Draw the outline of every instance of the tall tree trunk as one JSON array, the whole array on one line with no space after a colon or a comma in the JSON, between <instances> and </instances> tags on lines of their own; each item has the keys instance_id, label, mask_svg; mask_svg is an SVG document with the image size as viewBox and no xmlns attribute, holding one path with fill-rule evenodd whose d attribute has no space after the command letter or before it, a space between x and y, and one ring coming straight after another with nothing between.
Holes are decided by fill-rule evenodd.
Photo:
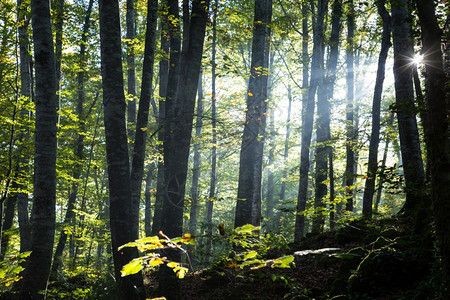
<instances>
[{"instance_id":1,"label":"tall tree trunk","mask_svg":"<svg viewBox=\"0 0 450 300\"><path fill-rule=\"evenodd\" d=\"M303 86L308 89L304 96L306 100L303 100L302 115L302 127L300 165L299 192L298 190L296 217L294 237L294 243L299 243L305 232L305 218L304 213L308 196L308 178L310 163L310 151L315 105L315 96L321 75L321 62L323 62L324 50L324 21L328 6L328 0L319 0L317 15L313 23L313 53L311 65L311 77L309 87L307 83L307 49L303 48L303 57L304 62L303 75ZM304 34L303 39L304 43L303 46L304 48L307 40L308 26L303 26ZM302 11L304 15L304 23L306 23L308 7L304 4Z\"/></svg>"},{"instance_id":2,"label":"tall tree trunk","mask_svg":"<svg viewBox=\"0 0 450 300\"><path fill-rule=\"evenodd\" d=\"M286 130L284 146L283 161L283 166L281 182L279 198L279 203L283 204L285 199L286 186L287 172L287 165L289 153L289 142L291 130L291 116L292 102L291 87L289 86L287 87L288 91L288 106L286 124Z\"/></svg>"},{"instance_id":3,"label":"tall tree trunk","mask_svg":"<svg viewBox=\"0 0 450 300\"><path fill-rule=\"evenodd\" d=\"M61 79L62 59L63 37L64 15L64 0L56 0L56 7L55 12L56 10L55 31L55 61L57 92L57 102L56 106L58 111L57 119L58 117L58 127L60 123L60 117L59 112L61 109Z\"/></svg>"},{"instance_id":4,"label":"tall tree trunk","mask_svg":"<svg viewBox=\"0 0 450 300\"><path fill-rule=\"evenodd\" d=\"M212 137L211 162L210 185L209 199L208 199L206 207L207 240L206 249L206 261L209 262L211 258L212 248L212 243L213 221L212 223L214 201L216 200L216 178L217 156L217 143L216 120L216 53L217 31L216 24L217 26L217 20L218 0L214 0L213 13L213 24L212 58L211 78L212 82L211 89L212 87L211 101Z\"/></svg>"},{"instance_id":5,"label":"tall tree trunk","mask_svg":"<svg viewBox=\"0 0 450 300\"><path fill-rule=\"evenodd\" d=\"M136 74L134 45L134 41L136 33L135 25L136 19L135 15L136 11L134 6L136 0L126 0L126 31L127 45L126 49L127 53L126 57L127 65L127 92L129 98L127 102L127 120L128 126L127 126L130 143L130 153L132 153L132 144L135 139L135 131L137 127L136 124L136 113L137 109L136 98Z\"/></svg>"},{"instance_id":6,"label":"tall tree trunk","mask_svg":"<svg viewBox=\"0 0 450 300\"><path fill-rule=\"evenodd\" d=\"M27 30L29 20L26 16L26 4L23 3L23 0L18 0L17 4L18 8L18 24L20 24L18 29L20 58L20 67L21 95L27 99L25 104L31 101L32 93L32 74L30 48L29 38ZM29 221L28 204L29 201L27 192L19 192L17 196L17 205L20 241L20 252L22 253L30 250L31 246L31 225ZM21 155L18 161L19 165L18 170L20 174L19 176L25 176L30 173L29 166L28 168L29 157ZM29 139L29 128L23 128L21 133L19 133L18 139L24 142ZM25 109L21 109L21 117L26 118L30 118L30 112ZM24 185L19 183L19 189L24 190L28 188ZM18 150L20 154L22 151Z\"/></svg>"},{"instance_id":7,"label":"tall tree trunk","mask_svg":"<svg viewBox=\"0 0 450 300\"><path fill-rule=\"evenodd\" d=\"M202 78L202 72L200 71L198 86L198 95L196 119L195 130L195 139L194 150L193 167L192 182L190 194L191 196L191 203L189 223L189 233L196 236L197 226L197 219L198 201L199 195L198 188L200 173L201 159L201 155L199 151L200 146L199 141L201 138L201 134L203 123L203 103L204 99L203 95Z\"/></svg>"},{"instance_id":8,"label":"tall tree trunk","mask_svg":"<svg viewBox=\"0 0 450 300\"><path fill-rule=\"evenodd\" d=\"M423 188L425 177L421 154L420 143L415 114L413 84L412 77L413 66L411 63L414 53L409 21L410 16L406 0L391 0L392 12L392 25L394 52L394 68L396 104L401 153L402 157L406 189L406 201L402 211L408 214L413 215L416 209L424 204Z\"/></svg>"},{"instance_id":9,"label":"tall tree trunk","mask_svg":"<svg viewBox=\"0 0 450 300\"><path fill-rule=\"evenodd\" d=\"M389 146L390 141L389 134L386 134L384 138L385 138L385 143L383 156L381 166L381 171L379 176L378 177L377 193L374 208L374 212L378 214L378 209L381 199L381 195L383 187L383 184L385 179L384 172L386 164ZM392 126L395 114L391 112L388 123L388 127Z\"/></svg>"},{"instance_id":10,"label":"tall tree trunk","mask_svg":"<svg viewBox=\"0 0 450 300\"><path fill-rule=\"evenodd\" d=\"M156 32L157 18L158 0L150 0L148 3L147 27L146 32L144 58L142 76L142 82L136 126L135 139L132 158L131 177L131 187L132 215L133 213L132 226L134 240L139 238L140 201L141 197L142 184L144 173L144 166L146 150L146 143L148 120L150 105L150 100L153 95L152 88L153 74L154 56L156 44Z\"/></svg>"},{"instance_id":11,"label":"tall tree trunk","mask_svg":"<svg viewBox=\"0 0 450 300\"><path fill-rule=\"evenodd\" d=\"M17 193L10 193L6 201L4 212L3 218L1 242L0 261L3 261L8 248L9 243L10 239L10 235L7 231L11 229L13 224L17 199ZM13 188L18 185L13 182Z\"/></svg>"},{"instance_id":12,"label":"tall tree trunk","mask_svg":"<svg viewBox=\"0 0 450 300\"><path fill-rule=\"evenodd\" d=\"M266 198L266 218L271 220L274 216L274 207L276 202L274 199L274 175L272 169L274 163L275 141L276 135L274 121L275 123L274 116L274 111L271 111L269 118L269 138L268 143L269 147L268 154L268 165L269 167L267 172L266 187L265 200Z\"/></svg>"},{"instance_id":13,"label":"tall tree trunk","mask_svg":"<svg viewBox=\"0 0 450 300\"><path fill-rule=\"evenodd\" d=\"M267 44L270 37L270 33L268 25L271 21L272 9L272 0L255 0L251 66L247 100L247 109L241 148L240 159L238 191L234 226L237 227L247 224L251 224L259 227L261 219L261 183L262 171L263 141L267 104L265 101L267 98L267 84L268 76L265 71L268 67L268 49Z\"/></svg>"},{"instance_id":14,"label":"tall tree trunk","mask_svg":"<svg viewBox=\"0 0 450 300\"><path fill-rule=\"evenodd\" d=\"M34 186L34 194L32 216L31 254L28 260L21 284L21 293L24 298L43 299L45 295L38 292L46 289L47 283L49 277L51 264L55 229L56 170L56 123L57 119L56 106L57 99L56 94L57 88L51 19L50 12L50 4L48 0L32 0L31 4L36 78L36 97L35 101L36 111L35 131Z\"/></svg>"},{"instance_id":15,"label":"tall tree trunk","mask_svg":"<svg viewBox=\"0 0 450 300\"><path fill-rule=\"evenodd\" d=\"M330 41L330 49L326 74L324 70L322 76L319 80L318 98L317 105L317 113L316 130L317 134L315 184L315 196L314 207L316 211L317 217L313 219L312 233L318 234L322 232L325 224L324 211L326 209L325 200L327 193L327 185L325 181L328 177L328 163L330 147L329 148L330 132L330 105L329 100L332 99L334 87L338 57L339 43L339 38L341 27L342 5L342 1L337 0L333 2L332 11L332 25Z\"/></svg>"},{"instance_id":16,"label":"tall tree trunk","mask_svg":"<svg viewBox=\"0 0 450 300\"><path fill-rule=\"evenodd\" d=\"M379 55L378 66L373 98L372 111L372 127L369 148L368 166L363 199L363 215L371 219L372 211L373 196L375 189L375 184L378 162L378 153L380 129L380 121L381 103L384 79L385 77L385 67L388 53L391 46L390 38L391 36L391 18L385 7L385 0L379 0L377 3L378 12L382 19L383 23L383 29L381 49Z\"/></svg>"},{"instance_id":17,"label":"tall tree trunk","mask_svg":"<svg viewBox=\"0 0 450 300\"><path fill-rule=\"evenodd\" d=\"M143 287L142 277L140 273L133 276L121 277L121 270L123 266L137 256L137 249L128 247L119 251L118 247L134 240L132 221L132 210L129 162L125 116L126 106L124 93L121 54L121 37L118 0L101 0L99 4L102 75L104 115L109 185L110 207L110 218L112 249L117 290L119 299L142 299L146 296Z\"/></svg>"},{"instance_id":18,"label":"tall tree trunk","mask_svg":"<svg viewBox=\"0 0 450 300\"><path fill-rule=\"evenodd\" d=\"M73 174L74 181L72 185L68 201L67 211L64 220L64 226L69 226L75 216L74 211L78 191L79 181L83 167L84 154L83 154L86 125L85 123L86 119L83 115L83 108L85 100L85 95L84 90L85 80L84 80L86 73L85 66L86 62L85 53L86 44L90 25L90 17L92 9L93 0L90 0L87 10L82 33L80 49L80 64L82 67L82 71L78 72L77 83L78 102L77 105L77 115L80 121L79 127L80 133L77 138L77 142L75 146L75 155L80 163L75 167L75 171ZM54 254L51 275L55 280L57 271L62 263L62 255L67 239L67 232L64 227L60 233L58 244Z\"/></svg>"},{"instance_id":19,"label":"tall tree trunk","mask_svg":"<svg viewBox=\"0 0 450 300\"><path fill-rule=\"evenodd\" d=\"M354 152L355 141L354 132L354 54L354 29L355 25L354 18L354 11L353 0L349 0L347 5L348 5L346 14L347 20L347 46L346 53L347 73L346 77L347 85L347 96L346 119L346 167L344 175L346 194L346 211L353 211L354 205L353 200L354 168L355 161Z\"/></svg>"},{"instance_id":20,"label":"tall tree trunk","mask_svg":"<svg viewBox=\"0 0 450 300\"><path fill-rule=\"evenodd\" d=\"M416 96L416 101L418 106L418 110L421 121L423 131L424 135L424 139L423 140L426 148L426 162L425 169L426 181L430 182L431 178L431 152L429 139L430 133L430 126L427 111L427 107L424 96L422 90L419 76L417 68L417 64L413 69L413 74L414 88Z\"/></svg>"},{"instance_id":21,"label":"tall tree trunk","mask_svg":"<svg viewBox=\"0 0 450 300\"><path fill-rule=\"evenodd\" d=\"M148 168L147 175L145 181L145 188L144 193L145 205L144 224L145 236L151 236L152 213L151 198L151 190L153 175L154 168L154 164L151 164Z\"/></svg>"},{"instance_id":22,"label":"tall tree trunk","mask_svg":"<svg viewBox=\"0 0 450 300\"><path fill-rule=\"evenodd\" d=\"M167 96L167 92L169 71L169 63L168 59L170 48L170 42L167 37L168 31L168 23L167 14L164 14L161 21L161 37L160 41L161 49L164 55L159 64L159 100L158 129L158 143L159 141L158 149L159 155L162 156L164 152L163 145L165 134L164 132L167 124L166 116L165 101ZM157 184L152 228L151 235L157 235L161 227L161 218L165 186L164 181L164 164L161 158L158 161L157 170ZM162 1L162 10L166 9L166 1Z\"/></svg>"},{"instance_id":23,"label":"tall tree trunk","mask_svg":"<svg viewBox=\"0 0 450 300\"><path fill-rule=\"evenodd\" d=\"M191 138L198 82L201 65L206 26L208 15L209 0L194 0L192 4L192 12L190 22L188 49L187 49L180 66L179 81L175 89L171 86L174 82L171 76L177 75L170 69L176 67L172 65L172 55L169 68L169 82L167 91L166 108L168 127L165 132L170 133L167 137L164 144L165 177L166 191L164 198L162 214L162 230L167 236L172 237L181 236L182 230L185 189ZM162 267L160 273L159 288L162 295L170 299L178 299L180 291L179 282L172 270ZM168 251L168 257L173 260L179 261L180 252ZM180 38L171 34L171 55L173 50L172 41ZM177 11L178 7L175 2L173 10ZM175 30L175 34L179 31Z\"/></svg>"},{"instance_id":24,"label":"tall tree trunk","mask_svg":"<svg viewBox=\"0 0 450 300\"><path fill-rule=\"evenodd\" d=\"M444 87L448 85L448 78L446 79L443 69L443 60L440 46L441 36L441 31L438 26L435 14L435 7L433 1L427 0L425 1L416 1L422 32L422 39L425 67L428 80L426 86L427 93L428 115L431 127L429 137L431 153L431 170L432 196L434 215L442 260L443 264L444 285L443 298L450 298L450 223L449 217L450 213L450 167L448 128L449 126L448 120L449 102Z\"/></svg>"}]
</instances>

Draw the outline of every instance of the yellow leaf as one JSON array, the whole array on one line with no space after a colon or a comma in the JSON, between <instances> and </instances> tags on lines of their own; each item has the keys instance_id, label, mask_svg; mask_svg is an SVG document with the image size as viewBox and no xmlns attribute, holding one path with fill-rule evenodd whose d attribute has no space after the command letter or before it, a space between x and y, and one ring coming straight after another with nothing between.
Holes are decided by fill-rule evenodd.
<instances>
[{"instance_id":1,"label":"yellow leaf","mask_svg":"<svg viewBox=\"0 0 450 300\"><path fill-rule=\"evenodd\" d=\"M169 262L168 264L167 262L167 267L174 268L178 265L176 262Z\"/></svg>"},{"instance_id":2,"label":"yellow leaf","mask_svg":"<svg viewBox=\"0 0 450 300\"><path fill-rule=\"evenodd\" d=\"M252 97L254 95L250 92L248 92L248 96Z\"/></svg>"},{"instance_id":3,"label":"yellow leaf","mask_svg":"<svg viewBox=\"0 0 450 300\"><path fill-rule=\"evenodd\" d=\"M159 265L163 263L163 260L161 258L155 257L153 258L149 261L149 265L151 266L155 266Z\"/></svg>"},{"instance_id":4,"label":"yellow leaf","mask_svg":"<svg viewBox=\"0 0 450 300\"><path fill-rule=\"evenodd\" d=\"M135 274L139 272L143 267L139 258L135 258L137 259L134 259L130 262L128 264L124 265L121 271L121 276L123 277L129 275Z\"/></svg>"}]
</instances>

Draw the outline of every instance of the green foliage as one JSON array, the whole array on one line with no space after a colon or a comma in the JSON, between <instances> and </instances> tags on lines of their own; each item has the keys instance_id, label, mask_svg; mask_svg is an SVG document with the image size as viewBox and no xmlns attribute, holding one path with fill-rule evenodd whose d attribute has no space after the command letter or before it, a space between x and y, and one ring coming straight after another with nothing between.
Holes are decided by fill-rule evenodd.
<instances>
[{"instance_id":1,"label":"green foliage","mask_svg":"<svg viewBox=\"0 0 450 300\"><path fill-rule=\"evenodd\" d=\"M26 252L6 258L5 260L0 262L0 286L3 291L8 290L12 283L19 281L22 277L18 274L23 271L22 263L28 258L31 253L31 251Z\"/></svg>"},{"instance_id":2,"label":"green foliage","mask_svg":"<svg viewBox=\"0 0 450 300\"><path fill-rule=\"evenodd\" d=\"M161 239L157 236L147 237L131 242L119 247L119 250L125 247L137 247L138 250L144 252L169 248L176 249L184 253L188 256L186 250L182 248L182 244L186 244L195 245L194 237L189 234L186 234L182 237L171 239L166 236L161 232L159 233L166 239ZM159 253L150 252L149 254L136 258L123 266L121 273L122 276L126 276L135 274L142 270L144 266L151 267L155 267L165 263L167 267L174 269L173 270L179 278L184 278L189 269L184 267L179 263L168 260L167 257L161 257Z\"/></svg>"}]
</instances>

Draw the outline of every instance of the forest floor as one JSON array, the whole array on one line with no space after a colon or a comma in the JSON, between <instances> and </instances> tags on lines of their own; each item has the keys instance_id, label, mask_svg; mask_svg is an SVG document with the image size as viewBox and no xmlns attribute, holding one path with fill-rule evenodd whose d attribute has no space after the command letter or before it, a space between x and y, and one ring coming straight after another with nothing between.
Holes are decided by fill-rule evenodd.
<instances>
[{"instance_id":1,"label":"forest floor","mask_svg":"<svg viewBox=\"0 0 450 300\"><path fill-rule=\"evenodd\" d=\"M305 237L299 247L290 245L282 250L269 249L263 259L271 259L287 255L294 255L295 259L290 268L279 268L265 267L255 270L246 267L242 268L226 259L181 280L183 299L335 299L439 299L440 275L440 264L437 258L432 230L416 233L413 225L408 220L397 218L370 221L358 220L346 225L335 231L330 231L317 236ZM339 248L339 250L318 252L301 250L313 250L325 248Z\"/></svg>"}]
</instances>

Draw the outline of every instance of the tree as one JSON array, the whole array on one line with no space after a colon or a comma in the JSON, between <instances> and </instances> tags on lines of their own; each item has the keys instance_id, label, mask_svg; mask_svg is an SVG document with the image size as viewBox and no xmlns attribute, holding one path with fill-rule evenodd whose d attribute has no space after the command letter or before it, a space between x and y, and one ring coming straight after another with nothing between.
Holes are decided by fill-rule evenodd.
<instances>
[{"instance_id":1,"label":"tree","mask_svg":"<svg viewBox=\"0 0 450 300\"><path fill-rule=\"evenodd\" d=\"M144 58L142 76L142 81L138 112L136 126L135 138L133 150L131 172L131 191L133 215L132 223L134 239L139 238L139 209L141 197L142 184L144 173L144 163L146 151L148 118L149 117L150 101L153 95L152 89L153 73L154 57L156 41L157 10L158 6L158 0L148 1L147 29L146 32Z\"/></svg>"},{"instance_id":2,"label":"tree","mask_svg":"<svg viewBox=\"0 0 450 300\"><path fill-rule=\"evenodd\" d=\"M121 39L118 1L112 0L101 0L99 4L101 54L104 116L108 170L111 237L114 267L117 289L119 299L140 299L145 297L142 280L140 273L127 278L121 277L121 270L124 265L137 256L137 248L125 248L119 251L118 247L134 240L132 220L133 215L131 197L130 172L125 115L126 106L124 92L121 55Z\"/></svg>"},{"instance_id":3,"label":"tree","mask_svg":"<svg viewBox=\"0 0 450 300\"><path fill-rule=\"evenodd\" d=\"M395 92L398 127L406 190L406 200L403 209L406 214L414 215L415 209L424 205L423 188L425 179L415 112L412 76L413 67L412 60L414 56L413 43L411 36L407 1L403 0L399 1L391 0L392 18L392 26L394 53L394 64Z\"/></svg>"},{"instance_id":4,"label":"tree","mask_svg":"<svg viewBox=\"0 0 450 300\"><path fill-rule=\"evenodd\" d=\"M450 212L450 166L448 130L448 95L443 88L448 85L448 81L443 70L443 62L441 50L441 32L436 19L434 1L426 1L416 1L417 8L421 27L421 33L425 67L427 79L426 84L428 111L428 118L430 121L430 132L428 139L430 143L431 154L431 194L433 203L434 217L436 224L437 234L442 258L444 279L443 284L444 289L442 297L450 297L450 239L449 235L450 229L450 222L449 218Z\"/></svg>"},{"instance_id":5,"label":"tree","mask_svg":"<svg viewBox=\"0 0 450 300\"><path fill-rule=\"evenodd\" d=\"M355 160L354 148L355 144L354 108L354 53L354 40L355 21L353 0L349 0L347 5L348 5L346 13L347 21L347 44L346 53L347 73L346 77L347 85L347 96L346 119L346 133L347 137L346 144L346 167L344 177L346 192L346 211L353 211L354 206L353 201L354 166Z\"/></svg>"},{"instance_id":6,"label":"tree","mask_svg":"<svg viewBox=\"0 0 450 300\"><path fill-rule=\"evenodd\" d=\"M170 47L171 55L169 70L169 79L167 88L166 109L166 136L164 141L165 183L165 189L162 213L162 224L161 228L165 235L172 237L181 236L182 230L185 187L188 167L188 163L197 90L207 19L209 1L195 0L192 4L192 9L190 22L188 47L183 49L183 57L179 66L176 52L179 48L180 40L178 27L171 21ZM160 293L169 298L177 298L180 291L177 279L173 271L166 268L161 268L161 274L159 283ZM177 1L171 2L169 4L169 14L176 15L178 10ZM169 259L179 261L179 252L168 254Z\"/></svg>"},{"instance_id":7,"label":"tree","mask_svg":"<svg viewBox=\"0 0 450 300\"><path fill-rule=\"evenodd\" d=\"M31 102L32 92L32 73L29 37L27 30L29 22L29 20L26 16L26 6L22 0L17 1L18 13L18 20L20 25L18 29L20 58L20 69L21 95L27 99L26 103ZM20 252L25 252L30 250L31 245L31 225L29 221L28 203L29 201L27 193L19 192L17 196L17 211L20 235ZM26 174L29 173L29 169L28 165L29 157L25 155L19 158L19 166L18 171ZM29 129L23 129L26 131L19 135L19 140L25 141L29 139ZM21 113L22 116L29 118L30 112L24 108ZM20 189L25 189L27 188L23 185L18 184ZM24 150L24 145L22 149Z\"/></svg>"},{"instance_id":8,"label":"tree","mask_svg":"<svg viewBox=\"0 0 450 300\"><path fill-rule=\"evenodd\" d=\"M190 194L191 198L191 204L189 222L189 233L196 236L197 226L197 220L199 192L198 193L199 188L198 186L199 182L201 161L201 155L199 150L200 146L199 140L201 137L202 128L203 124L203 103L204 99L203 94L202 75L202 71L200 71L200 75L198 86L198 97L196 113L195 136L194 150L193 167L192 182Z\"/></svg>"},{"instance_id":9,"label":"tree","mask_svg":"<svg viewBox=\"0 0 450 300\"><path fill-rule=\"evenodd\" d=\"M262 173L263 139L266 121L267 103L268 57L270 32L268 24L271 22L272 10L272 0L255 0L253 35L250 74L247 97L247 108L242 139L240 158L238 191L236 207L235 222L234 226L237 227L249 224L256 226L260 226L261 210L261 181Z\"/></svg>"},{"instance_id":10,"label":"tree","mask_svg":"<svg viewBox=\"0 0 450 300\"><path fill-rule=\"evenodd\" d=\"M381 103L383 88L383 84L385 76L385 67L389 49L391 46L390 38L391 26L391 18L385 7L385 1L382 0L377 2L378 12L383 21L383 30L381 48L379 56L377 74L374 92L372 108L372 128L369 149L368 167L367 172L363 200L363 213L365 216L370 218L372 215L372 208L373 196L375 189L375 182L378 163L378 152L380 128L380 117Z\"/></svg>"},{"instance_id":11,"label":"tree","mask_svg":"<svg viewBox=\"0 0 450 300\"><path fill-rule=\"evenodd\" d=\"M127 54L126 58L127 64L127 91L129 99L127 103L127 113L128 133L130 140L130 151L132 154L132 141L134 141L135 135L136 126L136 110L137 106L136 101L137 96L136 93L136 77L135 54L134 48L136 32L135 26L136 20L135 0L126 0L126 22Z\"/></svg>"},{"instance_id":12,"label":"tree","mask_svg":"<svg viewBox=\"0 0 450 300\"><path fill-rule=\"evenodd\" d=\"M330 40L330 46L329 57L327 65L327 71L323 73L318 91L317 112L316 130L317 134L316 159L315 184L315 199L314 206L317 216L313 221L312 231L317 234L323 231L325 221L323 211L325 208L325 198L327 194L327 186L325 182L328 176L328 163L331 163L328 152L331 150L328 144L330 140L330 100L333 96L334 85L336 77L336 72L338 59L339 39L341 24L342 9L341 11L342 1L334 1L332 8L332 24Z\"/></svg>"},{"instance_id":13,"label":"tree","mask_svg":"<svg viewBox=\"0 0 450 300\"><path fill-rule=\"evenodd\" d=\"M324 21L328 6L328 0L319 0L317 13L316 17L313 21L313 52L311 64L311 77L307 92L307 100L303 101L302 116L302 128L300 166L299 188L298 192L294 240L295 243L299 243L304 234L305 212L308 190L308 178L310 163L310 152L311 140L315 107L315 97L318 85L322 76L323 68L324 44ZM302 85L305 87L305 80ZM302 54L305 55L305 49ZM307 58L307 55L302 58ZM304 36L304 41L306 40Z\"/></svg>"},{"instance_id":14,"label":"tree","mask_svg":"<svg viewBox=\"0 0 450 300\"><path fill-rule=\"evenodd\" d=\"M36 95L35 99L36 111L35 134L34 180L33 207L31 221L32 225L31 230L31 254L28 260L21 284L21 293L24 298L43 299L45 295L38 292L46 289L51 264L55 229L56 170L56 124L57 118L56 109L57 99L56 95L57 87L51 18L49 1L43 0L32 0L31 5L36 81Z\"/></svg>"}]
</instances>

